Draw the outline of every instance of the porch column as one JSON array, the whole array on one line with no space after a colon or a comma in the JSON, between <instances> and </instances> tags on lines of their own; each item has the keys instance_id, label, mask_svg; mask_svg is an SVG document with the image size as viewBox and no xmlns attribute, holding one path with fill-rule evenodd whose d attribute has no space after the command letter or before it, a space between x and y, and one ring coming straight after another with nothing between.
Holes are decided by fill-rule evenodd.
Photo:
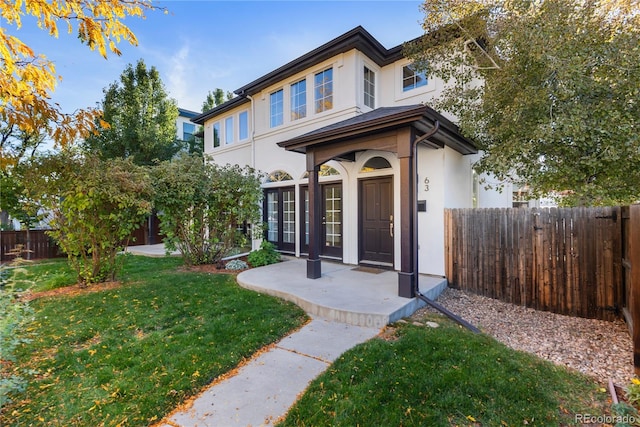
<instances>
[{"instance_id":1,"label":"porch column","mask_svg":"<svg viewBox=\"0 0 640 427\"><path fill-rule=\"evenodd\" d=\"M320 238L321 236L321 219L322 215L321 210L321 193L318 179L319 167L315 163L315 153L309 150L306 155L307 169L309 176L308 186L309 198L309 252L307 262L307 278L312 279L316 279L321 277L321 262L319 257L321 244Z\"/></svg>"},{"instance_id":2,"label":"porch column","mask_svg":"<svg viewBox=\"0 0 640 427\"><path fill-rule=\"evenodd\" d=\"M418 278L416 269L417 263L417 240L415 222L416 190L416 171L414 163L414 155L411 142L414 132L408 130L398 133L398 155L400 166L400 219L401 229L400 233L401 255L400 271L398 273L398 296L409 298L415 298L416 281Z\"/></svg>"}]
</instances>

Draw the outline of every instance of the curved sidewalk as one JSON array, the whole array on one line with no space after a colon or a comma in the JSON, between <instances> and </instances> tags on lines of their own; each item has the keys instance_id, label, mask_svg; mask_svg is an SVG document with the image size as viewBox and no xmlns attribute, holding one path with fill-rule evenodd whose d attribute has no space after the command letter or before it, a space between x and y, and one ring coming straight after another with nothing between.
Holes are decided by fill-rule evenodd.
<instances>
[{"instance_id":1,"label":"curved sidewalk","mask_svg":"<svg viewBox=\"0 0 640 427\"><path fill-rule=\"evenodd\" d=\"M421 305L417 300L397 297L397 272L369 269L323 261L323 276L314 280L306 279L306 263L303 259L286 258L284 262L243 272L238 275L238 283L244 287L283 298L301 306L313 319L305 326L281 340L240 367L234 375L214 383L190 403L189 407L172 413L159 423L157 427L252 427L273 425L276 420L283 417L312 380L319 375L345 351L376 336L385 325L413 313ZM446 279L421 276L421 291L434 299L446 286Z\"/></svg>"}]
</instances>

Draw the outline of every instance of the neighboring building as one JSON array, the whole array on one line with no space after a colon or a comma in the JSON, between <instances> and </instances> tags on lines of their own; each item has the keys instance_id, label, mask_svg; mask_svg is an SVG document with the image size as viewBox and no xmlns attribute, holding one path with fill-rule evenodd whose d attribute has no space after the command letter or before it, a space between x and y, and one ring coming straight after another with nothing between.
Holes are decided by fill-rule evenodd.
<instances>
[{"instance_id":1,"label":"neighboring building","mask_svg":"<svg viewBox=\"0 0 640 427\"><path fill-rule=\"evenodd\" d=\"M472 141L466 139L449 119L427 105L442 92L443 82L415 72L410 61L402 55L402 46L386 49L362 27L358 27L236 90L237 97L194 118L193 122L204 126L205 153L212 155L215 163L249 165L267 174L264 184L264 222L269 226L264 236L285 253L307 258L307 277L316 278L321 276L321 258L335 259L348 264L377 266L399 271L399 295L411 298L418 271L422 274L444 275L444 209L479 206L511 206L511 196L486 191L478 186L471 167L477 150Z\"/></svg>"},{"instance_id":2,"label":"neighboring building","mask_svg":"<svg viewBox=\"0 0 640 427\"><path fill-rule=\"evenodd\" d=\"M188 110L182 108L178 108L179 115L176 121L177 132L177 136L179 140L184 141L189 141L193 138L196 133L196 125L190 120L200 115L200 113Z\"/></svg>"}]
</instances>

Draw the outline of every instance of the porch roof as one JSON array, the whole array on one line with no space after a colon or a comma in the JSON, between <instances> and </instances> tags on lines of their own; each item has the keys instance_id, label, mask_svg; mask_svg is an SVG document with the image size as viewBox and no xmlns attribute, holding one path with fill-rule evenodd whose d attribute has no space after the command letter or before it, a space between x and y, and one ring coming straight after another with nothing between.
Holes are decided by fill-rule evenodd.
<instances>
[{"instance_id":1,"label":"porch roof","mask_svg":"<svg viewBox=\"0 0 640 427\"><path fill-rule=\"evenodd\" d=\"M419 137L433 128L436 121L440 123L439 131L424 143L436 148L448 146L463 154L476 154L478 150L473 142L461 134L457 126L441 114L426 105L419 104L415 105L392 107L382 107L360 115L318 129L277 144L289 151L305 153L308 148L366 136L411 125L416 131L416 136Z\"/></svg>"}]
</instances>

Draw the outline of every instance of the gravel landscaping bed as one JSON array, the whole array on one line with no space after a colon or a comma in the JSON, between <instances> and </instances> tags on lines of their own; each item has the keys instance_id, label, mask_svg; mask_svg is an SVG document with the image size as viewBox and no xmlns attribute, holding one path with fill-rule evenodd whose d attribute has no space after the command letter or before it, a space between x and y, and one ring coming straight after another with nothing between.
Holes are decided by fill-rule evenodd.
<instances>
[{"instance_id":1,"label":"gravel landscaping bed","mask_svg":"<svg viewBox=\"0 0 640 427\"><path fill-rule=\"evenodd\" d=\"M605 385L611 377L617 386L625 387L633 376L633 366L632 343L626 324L621 320L612 322L566 316L532 309L503 302L497 300L448 288L438 297L437 302L493 337L514 349L528 352L558 364L562 364L591 376ZM417 321L426 311L436 311L428 306L413 314Z\"/></svg>"}]
</instances>

